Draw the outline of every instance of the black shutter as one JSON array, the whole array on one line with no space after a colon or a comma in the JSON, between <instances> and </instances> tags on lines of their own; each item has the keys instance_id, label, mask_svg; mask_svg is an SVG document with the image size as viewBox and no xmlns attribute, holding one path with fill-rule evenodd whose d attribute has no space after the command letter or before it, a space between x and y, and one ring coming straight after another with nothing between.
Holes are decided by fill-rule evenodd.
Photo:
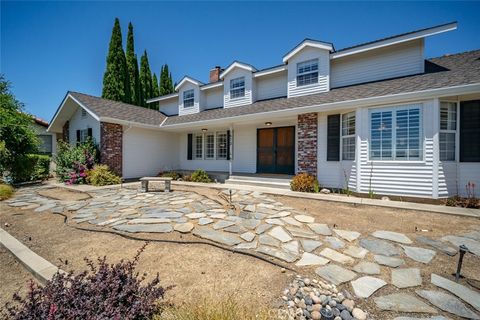
<instances>
[{"instance_id":1,"label":"black shutter","mask_svg":"<svg viewBox=\"0 0 480 320\"><path fill-rule=\"evenodd\" d=\"M328 124L327 127L327 161L340 161L340 114L335 115L329 115L327 119Z\"/></svg>"},{"instance_id":2,"label":"black shutter","mask_svg":"<svg viewBox=\"0 0 480 320\"><path fill-rule=\"evenodd\" d=\"M80 143L80 130L76 130L76 142L79 143Z\"/></svg>"},{"instance_id":3,"label":"black shutter","mask_svg":"<svg viewBox=\"0 0 480 320\"><path fill-rule=\"evenodd\" d=\"M228 130L227 133L227 160L230 160L230 136L231 138L230 130Z\"/></svg>"},{"instance_id":4,"label":"black shutter","mask_svg":"<svg viewBox=\"0 0 480 320\"><path fill-rule=\"evenodd\" d=\"M188 134L187 151L187 160L192 160L192 150L193 134Z\"/></svg>"},{"instance_id":5,"label":"black shutter","mask_svg":"<svg viewBox=\"0 0 480 320\"><path fill-rule=\"evenodd\" d=\"M87 133L88 137L92 137L92 128L88 128L87 130L89 131Z\"/></svg>"},{"instance_id":6,"label":"black shutter","mask_svg":"<svg viewBox=\"0 0 480 320\"><path fill-rule=\"evenodd\" d=\"M474 101L469 101L461 102L460 109L460 162L480 162L480 100L476 100Z\"/></svg>"}]
</instances>

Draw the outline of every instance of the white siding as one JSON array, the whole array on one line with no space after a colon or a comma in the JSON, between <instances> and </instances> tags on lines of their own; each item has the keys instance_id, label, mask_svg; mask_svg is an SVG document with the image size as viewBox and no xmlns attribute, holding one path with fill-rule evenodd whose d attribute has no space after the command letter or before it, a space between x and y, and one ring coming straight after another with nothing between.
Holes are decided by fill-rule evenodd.
<instances>
[{"instance_id":1,"label":"white siding","mask_svg":"<svg viewBox=\"0 0 480 320\"><path fill-rule=\"evenodd\" d=\"M476 196L478 197L480 193L480 163L443 162L440 162L440 179L444 181L439 186L439 197L448 197L457 195L466 196L466 186L469 181L476 184Z\"/></svg>"},{"instance_id":2,"label":"white siding","mask_svg":"<svg viewBox=\"0 0 480 320\"><path fill-rule=\"evenodd\" d=\"M159 101L159 111L160 111L167 115L167 116L176 115L179 113L179 97L172 97L172 98L165 100Z\"/></svg>"},{"instance_id":3,"label":"white siding","mask_svg":"<svg viewBox=\"0 0 480 320\"><path fill-rule=\"evenodd\" d=\"M287 72L280 72L269 75L259 77L255 78L256 88L255 94L256 98L255 100L262 100L280 97L287 97Z\"/></svg>"},{"instance_id":4,"label":"white siding","mask_svg":"<svg viewBox=\"0 0 480 320\"><path fill-rule=\"evenodd\" d=\"M330 87L330 61L329 52L326 50L308 47L302 50L288 61L288 97L293 97L329 91ZM297 63L303 62L312 59L319 59L318 72L319 72L318 79L318 83L315 84L297 87L296 83L297 67Z\"/></svg>"},{"instance_id":5,"label":"white siding","mask_svg":"<svg viewBox=\"0 0 480 320\"><path fill-rule=\"evenodd\" d=\"M378 49L341 58L331 60L331 88L373 81L420 73L424 73L424 44L422 39Z\"/></svg>"},{"instance_id":6,"label":"white siding","mask_svg":"<svg viewBox=\"0 0 480 320\"><path fill-rule=\"evenodd\" d=\"M92 128L92 137L96 143L100 144L100 123L88 113L82 117L82 108L78 107L74 114L70 119L69 128L69 140L71 144L76 143L77 136L76 135L76 131L85 129Z\"/></svg>"},{"instance_id":7,"label":"white siding","mask_svg":"<svg viewBox=\"0 0 480 320\"><path fill-rule=\"evenodd\" d=\"M224 84L223 88L224 88L223 96L224 102L223 104L225 108L251 104L253 103L253 88L252 73L244 69L236 68L227 74L224 79ZM245 77L245 97L241 98L230 99L230 80L234 79L240 77Z\"/></svg>"},{"instance_id":8,"label":"white siding","mask_svg":"<svg viewBox=\"0 0 480 320\"><path fill-rule=\"evenodd\" d=\"M178 151L177 134L154 130L135 128L130 128L124 127L123 144L123 178L136 178L144 176L155 176L161 171L171 170L176 168L177 163Z\"/></svg>"},{"instance_id":9,"label":"white siding","mask_svg":"<svg viewBox=\"0 0 480 320\"><path fill-rule=\"evenodd\" d=\"M201 91L203 96L203 100L204 102L202 104L204 109L209 109L223 107L224 100L223 93L223 86L219 87Z\"/></svg>"},{"instance_id":10,"label":"white siding","mask_svg":"<svg viewBox=\"0 0 480 320\"><path fill-rule=\"evenodd\" d=\"M200 91L198 86L190 82L185 82L179 90L179 101L178 99L179 107L179 115L184 115L188 114L197 113L201 111L200 106ZM194 104L192 107L184 108L183 103L183 92L191 89L195 90L194 91Z\"/></svg>"}]
</instances>

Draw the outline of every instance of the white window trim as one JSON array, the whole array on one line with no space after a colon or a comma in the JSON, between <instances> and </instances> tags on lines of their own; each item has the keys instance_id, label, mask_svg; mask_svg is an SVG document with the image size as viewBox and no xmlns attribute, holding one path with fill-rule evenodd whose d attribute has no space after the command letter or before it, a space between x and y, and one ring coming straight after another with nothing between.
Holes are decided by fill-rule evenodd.
<instances>
[{"instance_id":1,"label":"white window trim","mask_svg":"<svg viewBox=\"0 0 480 320\"><path fill-rule=\"evenodd\" d=\"M193 89L190 89L183 91L182 98L183 98L182 103L182 107L185 109L189 109L194 107L195 105L195 90ZM185 99L185 96L187 92L191 92L190 91L193 93L193 97L188 99ZM190 106L186 106L185 103L186 100L193 100L193 104Z\"/></svg>"},{"instance_id":2,"label":"white window trim","mask_svg":"<svg viewBox=\"0 0 480 320\"><path fill-rule=\"evenodd\" d=\"M396 163L409 164L416 164L425 163L425 147L423 115L424 109L424 102L413 102L408 104L399 104L382 107L370 108L368 114L368 152L367 163L369 164L373 163L386 164ZM407 160L395 159L396 153L396 116L395 111L399 109L410 109L413 108L419 108L419 120L420 128L419 133L421 152L421 159L415 160ZM393 159L389 160L381 160L371 159L371 145L371 116L372 112L378 112L378 111L382 112L387 111L392 111L392 153Z\"/></svg>"},{"instance_id":3,"label":"white window trim","mask_svg":"<svg viewBox=\"0 0 480 320\"><path fill-rule=\"evenodd\" d=\"M210 132L204 134L204 148L205 146L204 155L204 159L207 160L215 160L216 158L216 132ZM207 157L207 136L213 136L213 156L211 157Z\"/></svg>"},{"instance_id":4,"label":"white window trim","mask_svg":"<svg viewBox=\"0 0 480 320\"><path fill-rule=\"evenodd\" d=\"M218 160L227 160L228 151L228 147L229 143L228 142L228 135L227 130L223 130L225 131L218 131L215 133L216 141L215 148L216 146L216 155L215 159ZM225 134L226 138L225 142L226 144L226 153L225 157L219 158L217 150L218 150L218 135L220 135L221 134Z\"/></svg>"},{"instance_id":5,"label":"white window trim","mask_svg":"<svg viewBox=\"0 0 480 320\"><path fill-rule=\"evenodd\" d=\"M229 90L229 100L232 101L237 100L244 99L246 95L246 89L245 76L240 76L242 77L239 77L231 79L229 85L230 85ZM240 96L232 98L232 93L231 95L232 90L232 82L239 79L243 79L243 87L238 87L233 89L234 90L238 90L243 88L243 92L244 92L243 96Z\"/></svg>"},{"instance_id":6,"label":"white window trim","mask_svg":"<svg viewBox=\"0 0 480 320\"><path fill-rule=\"evenodd\" d=\"M440 100L439 107L441 108L441 104L442 102L447 103L454 103L456 108L456 130L451 130L441 129L441 109L439 111L439 117L438 121L439 125L439 140L438 138L439 143L438 148L439 148L439 152L440 154L440 133L454 133L455 135L455 159L453 160L441 160L439 155L439 162L443 162L452 163L458 162L459 158L459 139L460 133L459 135L460 115L460 103L459 101L451 100Z\"/></svg>"},{"instance_id":7,"label":"white window trim","mask_svg":"<svg viewBox=\"0 0 480 320\"><path fill-rule=\"evenodd\" d=\"M319 59L317 58L313 58L315 59L311 59L299 62L296 65L296 73L295 77L296 87L307 88L310 86L314 86L318 85L319 77ZM301 85L299 85L298 81L298 77L301 76L310 74L313 73L317 73L317 81L316 83L312 83ZM317 69L313 71L310 70L310 71L300 73L298 70L300 64L308 63L309 62L316 62L317 66Z\"/></svg>"},{"instance_id":8,"label":"white window trim","mask_svg":"<svg viewBox=\"0 0 480 320\"><path fill-rule=\"evenodd\" d=\"M353 111L342 114L341 113L340 140L340 145L341 161L355 161L356 157L356 153L357 143L356 139L357 133L357 123L356 114L355 110ZM355 138L354 141L355 146L354 159L344 159L343 156L343 142L344 138ZM347 115L352 113L355 118L354 134L347 135L343 135L343 116Z\"/></svg>"},{"instance_id":9,"label":"white window trim","mask_svg":"<svg viewBox=\"0 0 480 320\"><path fill-rule=\"evenodd\" d=\"M197 134L193 134L193 138L194 142L193 147L193 157L191 157L195 160L203 160L205 153L205 141L203 133L195 133ZM197 137L200 136L202 137L202 143L201 148L202 154L199 158L197 155Z\"/></svg>"}]
</instances>

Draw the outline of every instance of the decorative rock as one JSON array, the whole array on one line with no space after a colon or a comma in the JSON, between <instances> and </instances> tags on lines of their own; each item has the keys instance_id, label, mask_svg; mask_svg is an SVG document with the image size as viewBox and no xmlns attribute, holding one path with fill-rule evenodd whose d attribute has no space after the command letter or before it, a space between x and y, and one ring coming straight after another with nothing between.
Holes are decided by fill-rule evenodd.
<instances>
[{"instance_id":1,"label":"decorative rock","mask_svg":"<svg viewBox=\"0 0 480 320\"><path fill-rule=\"evenodd\" d=\"M260 245L256 250L256 251L276 258L287 262L293 262L297 259L297 255L294 254L289 252L266 246Z\"/></svg>"},{"instance_id":2,"label":"decorative rock","mask_svg":"<svg viewBox=\"0 0 480 320\"><path fill-rule=\"evenodd\" d=\"M472 306L477 310L480 311L480 293L474 291L460 284L454 282L442 277L432 273L431 276L431 283L435 285L452 293L468 303Z\"/></svg>"},{"instance_id":3,"label":"decorative rock","mask_svg":"<svg viewBox=\"0 0 480 320\"><path fill-rule=\"evenodd\" d=\"M422 317L423 318L406 317L397 317L393 319L395 320L449 320L449 319L442 316L433 316L428 318Z\"/></svg>"},{"instance_id":4,"label":"decorative rock","mask_svg":"<svg viewBox=\"0 0 480 320\"><path fill-rule=\"evenodd\" d=\"M333 229L333 230L337 235L346 240L350 242L354 241L355 240L361 235L359 232L353 231L343 230L337 229Z\"/></svg>"},{"instance_id":5,"label":"decorative rock","mask_svg":"<svg viewBox=\"0 0 480 320\"><path fill-rule=\"evenodd\" d=\"M257 234L261 234L273 227L272 225L268 224L262 224L260 225L256 228L256 232Z\"/></svg>"},{"instance_id":6,"label":"decorative rock","mask_svg":"<svg viewBox=\"0 0 480 320\"><path fill-rule=\"evenodd\" d=\"M273 225L284 226L285 224L282 220L278 219L267 219L264 221L268 224Z\"/></svg>"},{"instance_id":7,"label":"decorative rock","mask_svg":"<svg viewBox=\"0 0 480 320\"><path fill-rule=\"evenodd\" d=\"M352 311L352 315L355 319L360 320L366 320L367 316L366 316L365 312L358 308L354 308Z\"/></svg>"},{"instance_id":8,"label":"decorative rock","mask_svg":"<svg viewBox=\"0 0 480 320\"><path fill-rule=\"evenodd\" d=\"M366 255L368 252L369 251L365 249L360 247L354 246L349 246L345 251L344 249L344 253L349 255L355 258L363 259Z\"/></svg>"},{"instance_id":9,"label":"decorative rock","mask_svg":"<svg viewBox=\"0 0 480 320\"><path fill-rule=\"evenodd\" d=\"M216 230L228 227L234 225L235 223L231 221L219 220L221 221L216 222L213 226L214 229Z\"/></svg>"},{"instance_id":10,"label":"decorative rock","mask_svg":"<svg viewBox=\"0 0 480 320\"><path fill-rule=\"evenodd\" d=\"M242 209L245 211L251 212L255 212L255 205L251 204L250 204L244 207L246 208Z\"/></svg>"},{"instance_id":11,"label":"decorative rock","mask_svg":"<svg viewBox=\"0 0 480 320\"><path fill-rule=\"evenodd\" d=\"M288 251L296 255L300 254L299 253L299 245L298 241L290 241L290 242L282 244L282 249L285 249L283 250Z\"/></svg>"},{"instance_id":12,"label":"decorative rock","mask_svg":"<svg viewBox=\"0 0 480 320\"><path fill-rule=\"evenodd\" d=\"M278 227L275 227L268 232L268 234L282 242L287 242L292 240L291 236L280 226L276 226Z\"/></svg>"},{"instance_id":13,"label":"decorative rock","mask_svg":"<svg viewBox=\"0 0 480 320\"><path fill-rule=\"evenodd\" d=\"M469 238L478 241L480 241L480 231L471 231L466 233L465 233L459 236L466 238Z\"/></svg>"},{"instance_id":14,"label":"decorative rock","mask_svg":"<svg viewBox=\"0 0 480 320\"><path fill-rule=\"evenodd\" d=\"M303 249L307 252L311 252L322 245L322 242L314 240L306 240L302 239L301 241L300 239Z\"/></svg>"},{"instance_id":15,"label":"decorative rock","mask_svg":"<svg viewBox=\"0 0 480 320\"><path fill-rule=\"evenodd\" d=\"M200 218L198 222L199 225L206 225L212 223L213 223L214 220L209 218Z\"/></svg>"},{"instance_id":16,"label":"decorative rock","mask_svg":"<svg viewBox=\"0 0 480 320\"><path fill-rule=\"evenodd\" d=\"M413 296L405 293L397 293L388 295L374 298L374 301L378 308L382 310L387 310L399 312L424 313L438 313L435 309Z\"/></svg>"},{"instance_id":17,"label":"decorative rock","mask_svg":"<svg viewBox=\"0 0 480 320\"><path fill-rule=\"evenodd\" d=\"M174 230L170 224L138 224L134 225L124 224L122 225L118 225L113 227L114 229L127 232L134 233L146 232L147 233L168 233Z\"/></svg>"},{"instance_id":18,"label":"decorative rock","mask_svg":"<svg viewBox=\"0 0 480 320\"><path fill-rule=\"evenodd\" d=\"M369 297L376 291L387 284L386 282L380 279L373 277L369 276L365 276L351 282L354 291L356 296L362 298L367 298Z\"/></svg>"},{"instance_id":19,"label":"decorative rock","mask_svg":"<svg viewBox=\"0 0 480 320\"><path fill-rule=\"evenodd\" d=\"M465 318L478 320L480 317L471 310L465 306L465 304L455 297L449 294L439 291L418 290L415 292L423 298L427 300L432 304L442 310L461 317Z\"/></svg>"},{"instance_id":20,"label":"decorative rock","mask_svg":"<svg viewBox=\"0 0 480 320\"><path fill-rule=\"evenodd\" d=\"M321 319L321 315L320 312L316 311L312 311L311 314L311 318L314 320L319 320Z\"/></svg>"},{"instance_id":21,"label":"decorative rock","mask_svg":"<svg viewBox=\"0 0 480 320\"><path fill-rule=\"evenodd\" d=\"M202 238L203 238L224 244L228 246L232 246L241 243L242 241L237 235L226 233L219 231L214 230L208 227L199 226L194 229L193 234Z\"/></svg>"},{"instance_id":22,"label":"decorative rock","mask_svg":"<svg viewBox=\"0 0 480 320\"><path fill-rule=\"evenodd\" d=\"M287 217L285 217L281 218L281 220L288 224L299 227L303 226L301 225L303 224L299 222L293 218L289 216Z\"/></svg>"},{"instance_id":23,"label":"decorative rock","mask_svg":"<svg viewBox=\"0 0 480 320\"><path fill-rule=\"evenodd\" d=\"M389 231L385 231L381 230L383 231L376 231L371 235L377 238L388 240L404 244L411 244L412 242L408 237L401 233L393 232Z\"/></svg>"},{"instance_id":24,"label":"decorative rock","mask_svg":"<svg viewBox=\"0 0 480 320\"><path fill-rule=\"evenodd\" d=\"M191 219L196 219L206 217L206 214L204 213L188 213L190 214L186 214L186 218L187 217Z\"/></svg>"},{"instance_id":25,"label":"decorative rock","mask_svg":"<svg viewBox=\"0 0 480 320\"><path fill-rule=\"evenodd\" d=\"M286 226L286 229L290 232L292 236L296 237L314 239L312 240L318 239L318 236L314 233L310 231L300 228L291 226Z\"/></svg>"},{"instance_id":26,"label":"decorative rock","mask_svg":"<svg viewBox=\"0 0 480 320\"><path fill-rule=\"evenodd\" d=\"M128 224L152 224L167 223L171 222L171 219L167 218L135 218L137 219L133 219L129 220Z\"/></svg>"},{"instance_id":27,"label":"decorative rock","mask_svg":"<svg viewBox=\"0 0 480 320\"><path fill-rule=\"evenodd\" d=\"M258 225L259 227L260 221L256 219L255 219L246 219L241 222L242 226L248 229L255 229Z\"/></svg>"},{"instance_id":28,"label":"decorative rock","mask_svg":"<svg viewBox=\"0 0 480 320\"><path fill-rule=\"evenodd\" d=\"M347 310L350 312L352 312L354 308L355 304L355 302L353 300L349 299L345 299L342 303L342 304L346 309Z\"/></svg>"},{"instance_id":29,"label":"decorative rock","mask_svg":"<svg viewBox=\"0 0 480 320\"><path fill-rule=\"evenodd\" d=\"M234 233L243 233L247 232L247 229L242 226L238 225L233 225L223 229L223 231Z\"/></svg>"},{"instance_id":30,"label":"decorative rock","mask_svg":"<svg viewBox=\"0 0 480 320\"><path fill-rule=\"evenodd\" d=\"M405 262L404 260L400 258L388 257L380 255L374 255L374 259L378 264L388 266L394 268L404 264Z\"/></svg>"},{"instance_id":31,"label":"decorative rock","mask_svg":"<svg viewBox=\"0 0 480 320\"><path fill-rule=\"evenodd\" d=\"M341 310L340 316L342 320L354 320L352 316L347 310L343 310L342 312Z\"/></svg>"},{"instance_id":32,"label":"decorative rock","mask_svg":"<svg viewBox=\"0 0 480 320\"><path fill-rule=\"evenodd\" d=\"M448 241L458 247L463 244L464 245L469 249L469 251L478 256L480 256L480 241L476 241L472 239L466 237L450 236L444 236L446 237L441 237L442 241Z\"/></svg>"},{"instance_id":33,"label":"decorative rock","mask_svg":"<svg viewBox=\"0 0 480 320\"><path fill-rule=\"evenodd\" d=\"M246 241L249 242L250 242L255 238L255 234L251 232L246 232L242 234L239 236Z\"/></svg>"},{"instance_id":34,"label":"decorative rock","mask_svg":"<svg viewBox=\"0 0 480 320\"><path fill-rule=\"evenodd\" d=\"M333 284L338 285L345 282L350 281L355 278L356 274L351 271L336 265L332 264L317 268L315 272L321 277L326 280L333 283Z\"/></svg>"},{"instance_id":35,"label":"decorative rock","mask_svg":"<svg viewBox=\"0 0 480 320\"><path fill-rule=\"evenodd\" d=\"M360 246L376 254L387 256L393 256L400 255L400 250L396 247L390 243L387 242L383 240L374 239L370 239L366 238L368 239L361 239L360 242Z\"/></svg>"},{"instance_id":36,"label":"decorative rock","mask_svg":"<svg viewBox=\"0 0 480 320\"><path fill-rule=\"evenodd\" d=\"M358 273L361 273L373 275L380 274L380 266L377 264L372 262L362 261L361 262L354 266L353 270Z\"/></svg>"},{"instance_id":37,"label":"decorative rock","mask_svg":"<svg viewBox=\"0 0 480 320\"><path fill-rule=\"evenodd\" d=\"M323 265L328 264L329 260L311 253L305 252L304 252L301 258L295 265L298 266L302 266L319 265Z\"/></svg>"},{"instance_id":38,"label":"decorative rock","mask_svg":"<svg viewBox=\"0 0 480 320\"><path fill-rule=\"evenodd\" d=\"M264 234L263 234L259 236L259 240L260 244L262 244L277 247L280 245L280 241L279 241L268 235Z\"/></svg>"},{"instance_id":39,"label":"decorative rock","mask_svg":"<svg viewBox=\"0 0 480 320\"><path fill-rule=\"evenodd\" d=\"M354 263L354 259L350 257L336 251L329 248L324 248L319 254L329 259L343 264L347 264Z\"/></svg>"},{"instance_id":40,"label":"decorative rock","mask_svg":"<svg viewBox=\"0 0 480 320\"><path fill-rule=\"evenodd\" d=\"M39 207L38 206L35 210L34 208L34 212L43 212L45 211L53 208L56 207L56 203L48 203L43 205Z\"/></svg>"},{"instance_id":41,"label":"decorative rock","mask_svg":"<svg viewBox=\"0 0 480 320\"><path fill-rule=\"evenodd\" d=\"M420 270L416 268L406 268L404 269L400 269L392 270L391 272L392 284L398 288L403 288L419 286L422 284L422 279L420 274Z\"/></svg>"},{"instance_id":42,"label":"decorative rock","mask_svg":"<svg viewBox=\"0 0 480 320\"><path fill-rule=\"evenodd\" d=\"M420 237L416 237L416 240L421 243L428 245L448 255L452 256L456 255L457 251L458 251L456 248L449 245L444 242L426 237L422 236L418 236Z\"/></svg>"},{"instance_id":43,"label":"decorative rock","mask_svg":"<svg viewBox=\"0 0 480 320\"><path fill-rule=\"evenodd\" d=\"M320 193L327 194L331 193L331 191L329 189L323 188L320 190Z\"/></svg>"},{"instance_id":44,"label":"decorative rock","mask_svg":"<svg viewBox=\"0 0 480 320\"><path fill-rule=\"evenodd\" d=\"M307 223L313 223L315 219L313 217L306 215L297 215L293 217L300 222Z\"/></svg>"},{"instance_id":45,"label":"decorative rock","mask_svg":"<svg viewBox=\"0 0 480 320\"><path fill-rule=\"evenodd\" d=\"M335 237L329 236L328 235L325 239L333 249L339 249L344 247L345 245L345 243L339 239Z\"/></svg>"},{"instance_id":46,"label":"decorative rock","mask_svg":"<svg viewBox=\"0 0 480 320\"><path fill-rule=\"evenodd\" d=\"M320 235L328 236L332 235L332 233L328 226L325 224L313 223L309 223L311 224L307 224L307 225L311 230Z\"/></svg>"},{"instance_id":47,"label":"decorative rock","mask_svg":"<svg viewBox=\"0 0 480 320\"><path fill-rule=\"evenodd\" d=\"M235 246L236 249L243 249L241 250L248 249L255 249L257 246L257 240L255 240L255 241L243 243L241 243Z\"/></svg>"},{"instance_id":48,"label":"decorative rock","mask_svg":"<svg viewBox=\"0 0 480 320\"><path fill-rule=\"evenodd\" d=\"M174 230L183 233L187 233L191 231L194 227L194 225L192 223L188 222L187 223L177 224L174 225Z\"/></svg>"},{"instance_id":49,"label":"decorative rock","mask_svg":"<svg viewBox=\"0 0 480 320\"><path fill-rule=\"evenodd\" d=\"M406 255L410 258L414 260L422 263L427 264L432 260L436 253L435 251L418 247L402 246L404 250Z\"/></svg>"}]
</instances>

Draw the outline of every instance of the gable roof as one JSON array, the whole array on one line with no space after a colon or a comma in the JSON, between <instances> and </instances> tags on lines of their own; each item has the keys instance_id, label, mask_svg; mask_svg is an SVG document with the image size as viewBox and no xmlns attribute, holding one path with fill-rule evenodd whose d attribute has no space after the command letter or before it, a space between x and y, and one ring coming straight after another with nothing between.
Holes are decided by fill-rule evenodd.
<instances>
[{"instance_id":1,"label":"gable roof","mask_svg":"<svg viewBox=\"0 0 480 320\"><path fill-rule=\"evenodd\" d=\"M426 73L398 78L354 85L338 88L333 88L327 92L290 98L279 98L256 102L252 104L233 108L221 108L203 111L199 113L179 116L171 116L163 123L162 127L166 127L195 122L232 118L246 115L296 109L304 107L325 105L391 95L397 95L407 93L415 93L428 90L445 88L473 84L480 84L480 50L468 52L431 59L427 61L428 65Z\"/></svg>"},{"instance_id":2,"label":"gable roof","mask_svg":"<svg viewBox=\"0 0 480 320\"><path fill-rule=\"evenodd\" d=\"M175 86L175 91L177 91L185 82L189 82L195 85L200 86L204 84L200 81L195 79L188 76L184 76L180 82Z\"/></svg>"},{"instance_id":3,"label":"gable roof","mask_svg":"<svg viewBox=\"0 0 480 320\"><path fill-rule=\"evenodd\" d=\"M291 58L306 47L311 47L325 50L332 51L334 48L332 43L326 42L310 39L306 38L308 39L305 39L296 46L286 54L283 58L283 62L286 63Z\"/></svg>"},{"instance_id":4,"label":"gable roof","mask_svg":"<svg viewBox=\"0 0 480 320\"><path fill-rule=\"evenodd\" d=\"M238 61L234 61L220 74L219 78L222 79L224 78L226 74L230 73L233 69L238 68L239 68L252 72L256 72L257 70L256 68L249 64L243 63Z\"/></svg>"}]
</instances>

